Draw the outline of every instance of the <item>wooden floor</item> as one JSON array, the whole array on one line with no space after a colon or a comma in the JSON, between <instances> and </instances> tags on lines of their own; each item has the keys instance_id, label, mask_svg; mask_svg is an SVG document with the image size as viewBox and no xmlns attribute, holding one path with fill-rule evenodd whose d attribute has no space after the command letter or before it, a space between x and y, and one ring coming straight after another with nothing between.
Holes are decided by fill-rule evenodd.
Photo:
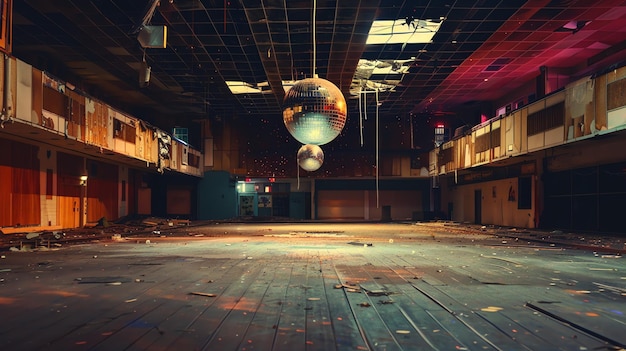
<instances>
[{"instance_id":1,"label":"wooden floor","mask_svg":"<svg viewBox=\"0 0 626 351\"><path fill-rule=\"evenodd\" d=\"M540 244L477 233L453 232L444 226L437 228L406 224L331 224L271 225L224 224L188 229L184 235L145 237L69 246L54 250L4 251L0 263L0 350L414 350L620 350L626 346L626 262L619 255Z\"/></svg>"}]
</instances>

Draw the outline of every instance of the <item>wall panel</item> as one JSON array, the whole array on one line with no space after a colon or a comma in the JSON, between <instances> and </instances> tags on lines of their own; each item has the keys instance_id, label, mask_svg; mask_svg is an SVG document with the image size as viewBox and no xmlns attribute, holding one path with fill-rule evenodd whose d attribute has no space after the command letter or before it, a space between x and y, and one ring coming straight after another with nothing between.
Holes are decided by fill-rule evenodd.
<instances>
[{"instance_id":1,"label":"wall panel","mask_svg":"<svg viewBox=\"0 0 626 351\"><path fill-rule=\"evenodd\" d=\"M73 91L66 92L69 98L69 102L68 103L70 108L69 113L67 117L67 133L68 135L83 141L85 140L85 126L86 122L85 118L85 98L81 95Z\"/></svg>"},{"instance_id":2,"label":"wall panel","mask_svg":"<svg viewBox=\"0 0 626 351\"><path fill-rule=\"evenodd\" d=\"M85 139L86 143L96 145L109 150L108 133L108 109L105 105L98 101L87 98L85 103L86 109L86 135Z\"/></svg>"},{"instance_id":3,"label":"wall panel","mask_svg":"<svg viewBox=\"0 0 626 351\"><path fill-rule=\"evenodd\" d=\"M152 201L152 192L150 188L141 187L137 189L137 214L142 215L150 215L152 211L151 203Z\"/></svg>"},{"instance_id":4,"label":"wall panel","mask_svg":"<svg viewBox=\"0 0 626 351\"><path fill-rule=\"evenodd\" d=\"M379 205L377 208L376 199L376 191L367 191L368 208L369 218L364 219L377 220L382 219L382 208L385 206L389 206L391 211L390 215L392 220L412 220L415 213L423 214L427 209L424 208L422 202L422 191L405 189L407 190L385 190L379 191Z\"/></svg>"},{"instance_id":5,"label":"wall panel","mask_svg":"<svg viewBox=\"0 0 626 351\"><path fill-rule=\"evenodd\" d=\"M12 212L13 210L11 205L12 193L12 180L13 176L12 172L11 153L11 142L8 140L0 138L0 149L6 152L0 152L0 179L3 179L0 182L0 227L13 225L12 216Z\"/></svg>"},{"instance_id":6,"label":"wall panel","mask_svg":"<svg viewBox=\"0 0 626 351\"><path fill-rule=\"evenodd\" d=\"M17 93L18 97L15 112L16 117L29 122L35 123L39 122L37 116L33 117L31 113L32 105L32 87L33 83L32 66L23 62L17 59Z\"/></svg>"},{"instance_id":7,"label":"wall panel","mask_svg":"<svg viewBox=\"0 0 626 351\"><path fill-rule=\"evenodd\" d=\"M167 190L167 203L166 210L168 215L179 216L183 216L187 217L191 215L191 189L181 188L171 188Z\"/></svg>"},{"instance_id":8,"label":"wall panel","mask_svg":"<svg viewBox=\"0 0 626 351\"><path fill-rule=\"evenodd\" d=\"M73 228L81 225L81 200L83 187L80 184L80 176L86 174L84 168L84 159L81 157L60 152L57 152L57 222L63 228Z\"/></svg>"},{"instance_id":9,"label":"wall panel","mask_svg":"<svg viewBox=\"0 0 626 351\"><path fill-rule=\"evenodd\" d=\"M89 180L88 178L87 195L88 200L87 209L87 222L95 222L104 217L108 220L114 220L118 219L118 178L119 172L117 166L105 163L90 160L87 165Z\"/></svg>"},{"instance_id":10,"label":"wall panel","mask_svg":"<svg viewBox=\"0 0 626 351\"><path fill-rule=\"evenodd\" d=\"M317 207L318 211L317 215L317 219L364 219L365 217L364 209L365 205L364 200L364 191L360 190L334 190L330 191L319 191L317 194Z\"/></svg>"},{"instance_id":11,"label":"wall panel","mask_svg":"<svg viewBox=\"0 0 626 351\"><path fill-rule=\"evenodd\" d=\"M41 71L36 69L32 69L32 101L31 112L32 116L31 119L34 124L38 125L42 124L43 92L43 75Z\"/></svg>"},{"instance_id":12,"label":"wall panel","mask_svg":"<svg viewBox=\"0 0 626 351\"><path fill-rule=\"evenodd\" d=\"M603 75L595 78L594 100L595 118L595 129L599 131L606 130L607 128L607 102L606 98L607 90L607 75Z\"/></svg>"},{"instance_id":13,"label":"wall panel","mask_svg":"<svg viewBox=\"0 0 626 351\"><path fill-rule=\"evenodd\" d=\"M24 226L25 225L41 225L40 186L40 169L38 156L38 147L13 141L11 150L12 176L12 197L11 202L12 210L12 221L14 225Z\"/></svg>"},{"instance_id":14,"label":"wall panel","mask_svg":"<svg viewBox=\"0 0 626 351\"><path fill-rule=\"evenodd\" d=\"M58 217L57 210L57 189L56 185L57 153L45 147L40 147L38 156L40 161L41 173L40 184L41 192L40 196L42 221L42 226L56 226Z\"/></svg>"}]
</instances>

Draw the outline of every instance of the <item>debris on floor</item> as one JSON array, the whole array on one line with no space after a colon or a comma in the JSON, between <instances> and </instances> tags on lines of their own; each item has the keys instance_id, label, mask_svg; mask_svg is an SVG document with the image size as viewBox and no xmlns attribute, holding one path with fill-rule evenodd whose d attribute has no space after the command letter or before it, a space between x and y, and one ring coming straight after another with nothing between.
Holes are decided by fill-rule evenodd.
<instances>
[{"instance_id":1,"label":"debris on floor","mask_svg":"<svg viewBox=\"0 0 626 351\"><path fill-rule=\"evenodd\" d=\"M354 284L347 282L342 284L337 284L333 287L336 289L343 289L347 292L361 292L361 288L358 284Z\"/></svg>"},{"instance_id":2,"label":"debris on floor","mask_svg":"<svg viewBox=\"0 0 626 351\"><path fill-rule=\"evenodd\" d=\"M123 283L127 283L132 281L131 279L124 277L108 277L80 277L73 279L80 284L105 284L120 285Z\"/></svg>"},{"instance_id":3,"label":"debris on floor","mask_svg":"<svg viewBox=\"0 0 626 351\"><path fill-rule=\"evenodd\" d=\"M355 241L351 242L348 242L349 245L354 245L359 246L370 247L374 245L371 243L366 243Z\"/></svg>"}]
</instances>

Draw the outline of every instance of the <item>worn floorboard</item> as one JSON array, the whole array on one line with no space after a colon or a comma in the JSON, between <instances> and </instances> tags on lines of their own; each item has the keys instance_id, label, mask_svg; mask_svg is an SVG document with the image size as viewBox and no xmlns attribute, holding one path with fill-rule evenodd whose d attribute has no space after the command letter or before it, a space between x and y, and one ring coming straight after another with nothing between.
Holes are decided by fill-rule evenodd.
<instances>
[{"instance_id":1,"label":"worn floorboard","mask_svg":"<svg viewBox=\"0 0 626 351\"><path fill-rule=\"evenodd\" d=\"M329 236L316 224L247 226L230 224L217 227L194 228L194 232L207 234L207 238L136 238L132 240L71 246L55 251L6 252L0 262L0 350L122 350L133 351L224 350L305 351L381 350L581 350L625 348L626 307L626 262L614 257L606 257L582 250L501 245L503 241L483 234L421 233L424 227L394 224L359 225L335 224ZM220 236L209 236L215 229Z\"/></svg>"}]
</instances>

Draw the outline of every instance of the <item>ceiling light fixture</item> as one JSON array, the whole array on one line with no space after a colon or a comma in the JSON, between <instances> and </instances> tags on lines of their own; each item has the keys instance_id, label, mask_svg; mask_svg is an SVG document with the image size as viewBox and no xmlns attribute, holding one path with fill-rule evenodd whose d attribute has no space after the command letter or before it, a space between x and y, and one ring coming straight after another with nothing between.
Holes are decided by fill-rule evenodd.
<instances>
[{"instance_id":1,"label":"ceiling light fixture","mask_svg":"<svg viewBox=\"0 0 626 351\"><path fill-rule=\"evenodd\" d=\"M151 67L147 64L145 54L145 50L144 53L139 72L139 84L140 88L144 88L148 86L150 81L151 69Z\"/></svg>"},{"instance_id":2,"label":"ceiling light fixture","mask_svg":"<svg viewBox=\"0 0 626 351\"><path fill-rule=\"evenodd\" d=\"M146 12L140 24L135 27L131 33L137 35L137 39L143 49L143 55L139 70L138 81L140 88L144 88L149 85L151 73L151 68L146 61L146 48L166 48L167 44L167 26L158 26L148 25L152 18L156 10L156 7L160 5L160 0L152 0L147 7ZM171 4L174 1L170 1Z\"/></svg>"},{"instance_id":3,"label":"ceiling light fixture","mask_svg":"<svg viewBox=\"0 0 626 351\"><path fill-rule=\"evenodd\" d=\"M389 20L375 20L372 24L366 40L366 45L375 44L413 44L430 43L442 24L444 20L423 20L413 18L409 20L405 19Z\"/></svg>"},{"instance_id":4,"label":"ceiling light fixture","mask_svg":"<svg viewBox=\"0 0 626 351\"><path fill-rule=\"evenodd\" d=\"M148 5L145 13L140 23L134 27L130 34L137 34L137 39L142 47L143 48L166 48L167 40L167 26L162 25L160 26L149 25L150 22L156 10L156 7L160 5L160 0L152 0Z\"/></svg>"}]
</instances>

